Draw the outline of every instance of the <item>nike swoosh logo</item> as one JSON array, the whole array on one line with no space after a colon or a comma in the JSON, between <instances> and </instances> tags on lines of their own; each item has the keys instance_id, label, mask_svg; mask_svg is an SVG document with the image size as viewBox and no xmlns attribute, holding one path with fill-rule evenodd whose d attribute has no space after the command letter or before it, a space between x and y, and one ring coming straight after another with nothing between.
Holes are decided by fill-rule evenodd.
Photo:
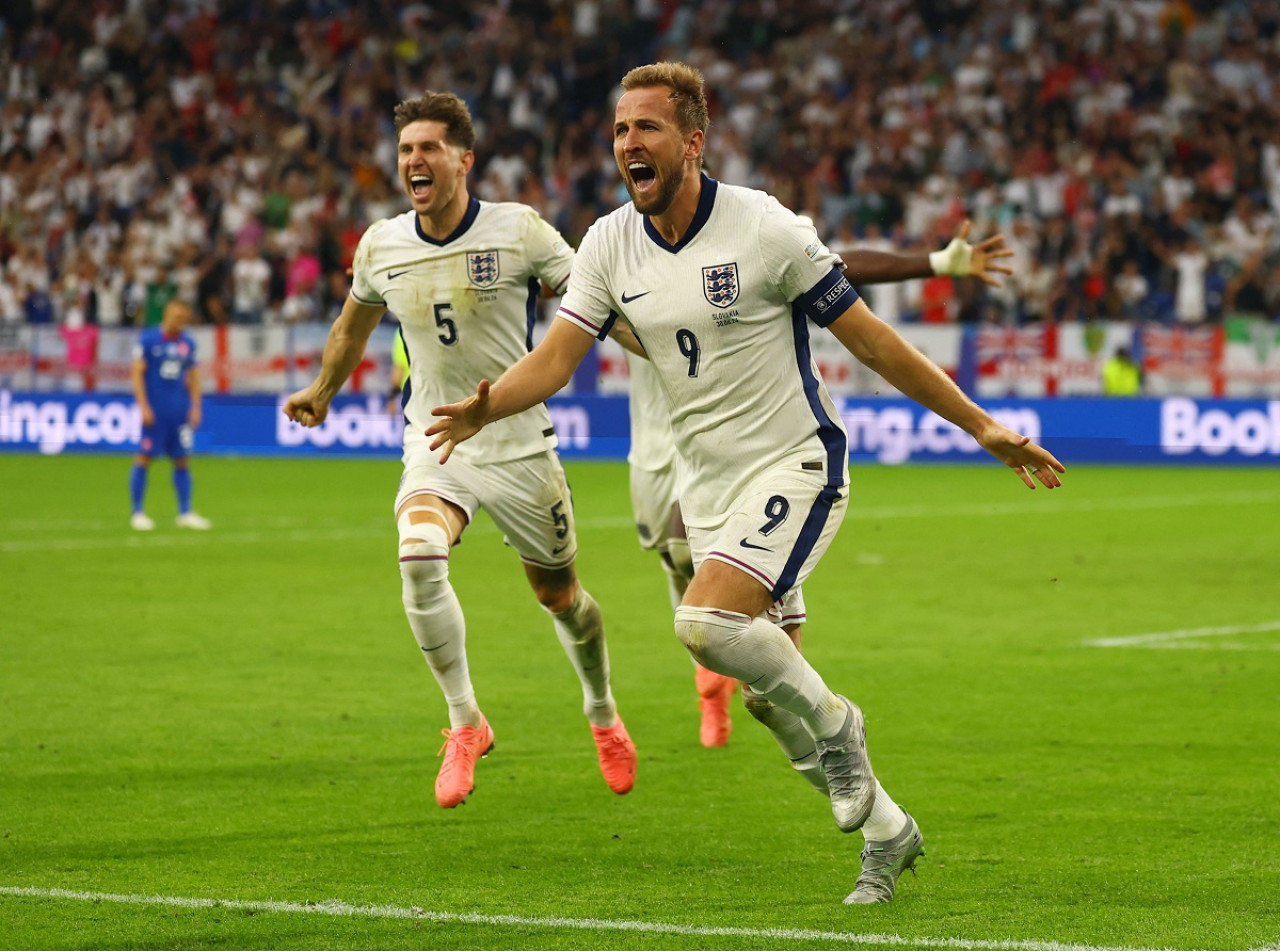
<instances>
[{"instance_id":1,"label":"nike swoosh logo","mask_svg":"<svg viewBox=\"0 0 1280 951\"><path fill-rule=\"evenodd\" d=\"M652 292L647 291L628 297L624 291L621 297L621 304L627 304L644 296Z\"/></svg>"},{"instance_id":2,"label":"nike swoosh logo","mask_svg":"<svg viewBox=\"0 0 1280 951\"><path fill-rule=\"evenodd\" d=\"M408 269L397 272L388 272L387 277L388 281L394 279L408 272Z\"/></svg>"},{"instance_id":3,"label":"nike swoosh logo","mask_svg":"<svg viewBox=\"0 0 1280 951\"><path fill-rule=\"evenodd\" d=\"M763 546L761 546L748 542L745 536L739 543L741 547L751 549L771 552L773 549Z\"/></svg>"},{"instance_id":4,"label":"nike swoosh logo","mask_svg":"<svg viewBox=\"0 0 1280 951\"><path fill-rule=\"evenodd\" d=\"M560 554L562 552L567 548L567 544L553 548L551 553L554 555Z\"/></svg>"}]
</instances>

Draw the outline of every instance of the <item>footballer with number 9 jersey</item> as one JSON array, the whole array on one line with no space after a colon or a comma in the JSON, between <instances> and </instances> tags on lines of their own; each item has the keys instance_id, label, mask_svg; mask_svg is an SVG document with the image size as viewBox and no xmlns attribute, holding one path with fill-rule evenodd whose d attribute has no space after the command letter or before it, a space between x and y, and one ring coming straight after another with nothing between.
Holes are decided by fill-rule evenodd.
<instances>
[{"instance_id":1,"label":"footballer with number 9 jersey","mask_svg":"<svg viewBox=\"0 0 1280 951\"><path fill-rule=\"evenodd\" d=\"M485 508L521 559L526 576L581 681L586 714L605 781L616 794L627 794L635 780L636 753L612 696L601 609L579 583L574 568L577 547L571 496L558 458L549 413L541 403L503 421L458 455L457 465L443 470L423 431L431 407L471 388L478 377L499 374L532 348L531 333L540 286L558 293L568 280L574 253L553 227L525 204L482 202L470 195L465 179L474 162L475 135L466 105L452 93L427 93L395 107L399 177L412 209L369 226L354 253L352 290L331 331L317 380L285 401L284 413L305 426L321 425L334 396L360 361L370 335L388 309L397 316L409 364L403 403L406 420L402 478L395 502L403 602L409 625L446 700L450 721L434 791L439 805L448 809L462 803L474 788L475 764L494 746L494 732L478 704L468 669L464 617L449 579L449 554L480 507Z\"/></svg>"},{"instance_id":2,"label":"footballer with number 9 jersey","mask_svg":"<svg viewBox=\"0 0 1280 951\"><path fill-rule=\"evenodd\" d=\"M683 63L658 63L628 72L615 110L614 155L632 201L596 222L580 245L572 281L553 326L540 344L492 385L484 379L466 401L437 407L429 433L445 455L489 424L538 403L566 384L596 338L624 319L646 349L667 397L681 465L681 504L696 572L676 613L675 633L697 661L710 670L740 680L779 714L767 724L782 745L816 752L838 828L847 832L862 828L866 842L856 886L846 903L891 901L900 876L924 851L920 829L878 783L868 757L862 711L832 690L767 613L770 606L807 577L830 543L847 505L847 438L809 352L809 322L828 329L853 355L905 394L960 427L1020 476L1026 486L1058 487L1062 465L1048 452L998 422L964 395L946 375L867 308L811 225L762 192L717 183L700 171L708 118L702 75Z\"/></svg>"},{"instance_id":3,"label":"footballer with number 9 jersey","mask_svg":"<svg viewBox=\"0 0 1280 951\"><path fill-rule=\"evenodd\" d=\"M630 384L630 449L628 456L632 505L642 548L659 552L675 609L679 606L694 574L693 561L679 507L676 470L677 459L666 396L650 361L630 351L626 353ZM1003 260L1015 255L999 234L972 245L968 240L971 222L964 220L946 248L928 253L905 253L856 247L833 249L841 258L850 281L859 284L891 283L935 275L975 278L991 286L1000 287L1000 276L1013 273ZM695 662L695 685L699 696L701 744L710 747L726 745L731 732L730 700L738 685L737 680L708 670ZM799 647L806 614L800 587L792 587L770 615ZM791 745L783 743L795 770L822 791L826 781L818 767L815 750L793 759ZM771 728L780 712L748 689L743 694L747 711Z\"/></svg>"}]
</instances>

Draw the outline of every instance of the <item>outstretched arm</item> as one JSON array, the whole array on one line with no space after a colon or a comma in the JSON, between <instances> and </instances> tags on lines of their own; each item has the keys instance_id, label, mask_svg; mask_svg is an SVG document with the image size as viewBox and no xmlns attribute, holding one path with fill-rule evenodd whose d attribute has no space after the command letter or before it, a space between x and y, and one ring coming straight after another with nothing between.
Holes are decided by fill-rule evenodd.
<instances>
[{"instance_id":1,"label":"outstretched arm","mask_svg":"<svg viewBox=\"0 0 1280 951\"><path fill-rule=\"evenodd\" d=\"M426 431L426 435L435 437L430 445L431 449L443 448L440 458L441 465L446 462L457 444L473 436L489 423L513 415L544 401L566 385L594 342L594 337L561 319L555 319L542 341L532 351L513 364L492 387L487 379L480 381L475 394L463 401L434 408L431 413L438 418Z\"/></svg>"},{"instance_id":2,"label":"outstretched arm","mask_svg":"<svg viewBox=\"0 0 1280 951\"><path fill-rule=\"evenodd\" d=\"M1066 469L1051 453L1000 423L974 402L935 364L871 312L860 298L828 327L853 355L910 398L958 426L975 438L982 447L1017 472L1025 485L1035 489L1033 477L1048 488L1061 486L1059 474Z\"/></svg>"},{"instance_id":3,"label":"outstretched arm","mask_svg":"<svg viewBox=\"0 0 1280 951\"><path fill-rule=\"evenodd\" d=\"M844 261L850 281L855 284L889 283L941 275L960 277L973 276L993 287L1001 286L997 274L1011 275L1013 270L996 261L1014 256L1014 252L1005 246L1003 234L994 236L973 246L967 241L972 223L967 218L960 226L952 240L944 249L930 253L909 254L849 248L833 249Z\"/></svg>"},{"instance_id":4,"label":"outstretched arm","mask_svg":"<svg viewBox=\"0 0 1280 951\"><path fill-rule=\"evenodd\" d=\"M287 399L283 411L292 420L308 427L320 426L326 417L332 400L362 359L369 338L387 308L381 305L364 304L349 296L332 327L324 349L321 368L317 377L308 387L293 394Z\"/></svg>"}]
</instances>

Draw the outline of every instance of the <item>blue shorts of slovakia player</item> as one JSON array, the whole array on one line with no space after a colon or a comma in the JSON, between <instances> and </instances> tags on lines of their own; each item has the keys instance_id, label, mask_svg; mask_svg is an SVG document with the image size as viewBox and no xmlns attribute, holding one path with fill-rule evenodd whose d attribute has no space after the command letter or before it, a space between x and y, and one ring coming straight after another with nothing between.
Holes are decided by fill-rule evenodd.
<instances>
[{"instance_id":1,"label":"blue shorts of slovakia player","mask_svg":"<svg viewBox=\"0 0 1280 951\"><path fill-rule=\"evenodd\" d=\"M185 416L176 418L157 418L154 424L142 427L139 454L153 459L158 455L165 455L175 460L188 458L193 444L193 434Z\"/></svg>"}]
</instances>

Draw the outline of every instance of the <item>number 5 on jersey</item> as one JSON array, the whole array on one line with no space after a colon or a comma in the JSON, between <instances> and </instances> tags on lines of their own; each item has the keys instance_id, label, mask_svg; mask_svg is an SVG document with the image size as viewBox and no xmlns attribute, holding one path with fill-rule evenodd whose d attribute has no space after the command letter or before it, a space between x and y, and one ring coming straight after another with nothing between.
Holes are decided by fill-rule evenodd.
<instances>
[{"instance_id":1,"label":"number 5 on jersey","mask_svg":"<svg viewBox=\"0 0 1280 951\"><path fill-rule=\"evenodd\" d=\"M434 307L435 324L443 331L437 336L445 346L451 346L456 343L458 338L456 325L452 317L453 310L450 303L436 303Z\"/></svg>"}]
</instances>

